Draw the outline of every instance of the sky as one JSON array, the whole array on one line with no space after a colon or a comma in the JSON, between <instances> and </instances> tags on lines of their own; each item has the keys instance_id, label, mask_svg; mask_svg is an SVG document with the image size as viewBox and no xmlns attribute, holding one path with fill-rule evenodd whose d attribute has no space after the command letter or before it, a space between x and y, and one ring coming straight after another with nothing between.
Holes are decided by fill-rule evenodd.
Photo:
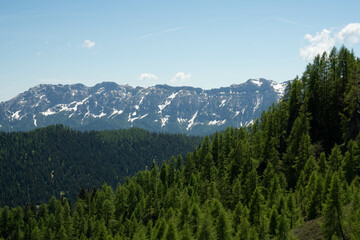
<instances>
[{"instance_id":1,"label":"sky","mask_svg":"<svg viewBox=\"0 0 360 240\"><path fill-rule=\"evenodd\" d=\"M281 82L301 76L307 64L318 54L343 45L353 50L360 57L360 1L356 0L339 1L293 0L276 1L262 0L231 1L223 0L160 1L154 0L75 1L71 0L56 1L0 0L0 101L6 101L39 84L69 84L80 83L89 86L105 81L144 87L165 84L176 86L192 86L207 89L223 87L241 83L251 78L264 78Z\"/></svg>"}]
</instances>

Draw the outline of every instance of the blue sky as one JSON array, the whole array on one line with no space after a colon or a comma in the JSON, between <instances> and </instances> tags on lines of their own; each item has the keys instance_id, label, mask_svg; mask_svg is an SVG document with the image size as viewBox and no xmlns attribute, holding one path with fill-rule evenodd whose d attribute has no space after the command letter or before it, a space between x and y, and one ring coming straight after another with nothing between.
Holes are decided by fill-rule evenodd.
<instances>
[{"instance_id":1,"label":"blue sky","mask_svg":"<svg viewBox=\"0 0 360 240\"><path fill-rule=\"evenodd\" d=\"M144 87L159 84L196 86L208 89L243 82L250 78L262 77L280 82L291 79L302 74L307 64L317 52L329 50L334 46L344 45L353 49L360 57L360 2L355 0L341 1L315 1L301 0L273 1L217 1L213 0L195 1L140 1L12 1L0 0L0 101L5 101L40 83L63 84L82 83L88 86L104 81L112 81L117 83Z\"/></svg>"}]
</instances>

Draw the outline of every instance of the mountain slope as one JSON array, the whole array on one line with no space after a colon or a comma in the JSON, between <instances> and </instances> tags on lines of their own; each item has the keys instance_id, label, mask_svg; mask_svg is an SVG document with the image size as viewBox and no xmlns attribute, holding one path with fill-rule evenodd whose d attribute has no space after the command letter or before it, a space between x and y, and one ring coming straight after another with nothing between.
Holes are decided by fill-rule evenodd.
<instances>
[{"instance_id":1,"label":"mountain slope","mask_svg":"<svg viewBox=\"0 0 360 240\"><path fill-rule=\"evenodd\" d=\"M57 196L61 194L68 198L75 200L81 187L91 188L95 186L100 186L105 182L115 188L118 182L123 182L127 176L132 176L139 171L152 166L154 161L158 164L170 158L172 154L184 156L187 152L192 150L201 143L202 138L193 136L186 136L182 134L156 134L140 129L97 131L83 132L71 130L60 125L56 125L27 132L16 132L8 133L0 132L0 177L1 181L0 190L0 206L6 205L13 206L27 202L33 202L37 204L48 200L53 195Z\"/></svg>"},{"instance_id":2,"label":"mountain slope","mask_svg":"<svg viewBox=\"0 0 360 240\"><path fill-rule=\"evenodd\" d=\"M229 126L243 126L249 124L255 117L259 117L262 111L266 109L283 95L286 83L279 84L273 81L262 79L251 79L244 83L224 88L206 90L190 87L173 87L165 85L157 85L153 87L145 88L138 87L134 88L128 85L120 85L110 82L104 82L91 87L87 87L81 84L69 85L39 85L6 102L0 103L0 131L24 131L53 124L63 124L79 130L93 130L138 127L153 131L164 131L176 133L202 134L208 134L218 130L222 130Z\"/></svg>"}]
</instances>

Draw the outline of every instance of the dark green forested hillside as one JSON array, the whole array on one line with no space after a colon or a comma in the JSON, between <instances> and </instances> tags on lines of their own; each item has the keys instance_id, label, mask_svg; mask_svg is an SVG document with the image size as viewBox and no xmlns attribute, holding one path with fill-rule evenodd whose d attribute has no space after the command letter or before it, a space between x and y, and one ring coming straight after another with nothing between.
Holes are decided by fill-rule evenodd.
<instances>
[{"instance_id":1,"label":"dark green forested hillside","mask_svg":"<svg viewBox=\"0 0 360 240\"><path fill-rule=\"evenodd\" d=\"M154 160L158 164L176 154L184 155L199 145L203 139L197 137L193 137L177 134L158 134L139 129L83 132L73 130L57 125L28 132L8 133L0 132L0 206L8 205L12 206L23 205L27 202L37 204L47 201L52 196L63 195L70 199L75 199L82 186L89 188L100 186L105 182L114 187L120 182L124 181L126 176L132 176L140 170L145 170L146 165L151 167Z\"/></svg>"},{"instance_id":2,"label":"dark green forested hillside","mask_svg":"<svg viewBox=\"0 0 360 240\"><path fill-rule=\"evenodd\" d=\"M360 61L348 49L342 48L316 58L307 68L303 76L289 84L287 94L279 104L273 106L248 128L235 129L231 128L220 134L215 134L212 140L206 136L201 146L182 158L171 158L169 162L152 166L113 188L105 184L99 189L88 190L82 189L75 204L71 205L65 197L58 200L53 196L47 204L43 203L38 207L30 205L13 208L3 207L0 213L0 235L6 239L192 239L293 239L305 235L299 233L299 226L304 226L308 223L321 223L320 239L360 239L360 184L359 180L360 154L359 118L360 110ZM307 239L314 237L310 231Z\"/></svg>"}]
</instances>

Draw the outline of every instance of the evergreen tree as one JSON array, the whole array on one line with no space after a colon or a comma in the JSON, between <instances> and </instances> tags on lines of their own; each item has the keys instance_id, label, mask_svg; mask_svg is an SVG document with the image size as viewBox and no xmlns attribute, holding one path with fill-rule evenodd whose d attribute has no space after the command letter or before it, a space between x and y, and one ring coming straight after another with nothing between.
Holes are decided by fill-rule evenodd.
<instances>
[{"instance_id":1,"label":"evergreen tree","mask_svg":"<svg viewBox=\"0 0 360 240\"><path fill-rule=\"evenodd\" d=\"M345 177L348 183L349 184L350 184L354 177L358 174L359 170L360 158L360 151L359 147L355 141L351 140L350 140L347 146L348 150L345 154L343 161L343 167L342 167L345 172Z\"/></svg>"},{"instance_id":2,"label":"evergreen tree","mask_svg":"<svg viewBox=\"0 0 360 240\"><path fill-rule=\"evenodd\" d=\"M165 236L165 240L177 240L178 238L177 230L173 222L171 220L168 225L168 228Z\"/></svg>"},{"instance_id":3,"label":"evergreen tree","mask_svg":"<svg viewBox=\"0 0 360 240\"><path fill-rule=\"evenodd\" d=\"M334 236L345 238L343 230L343 221L342 190L339 175L336 171L332 177L331 183L330 185L329 192L327 196L323 212L324 218L324 223L323 227L324 235L326 239L330 239Z\"/></svg>"},{"instance_id":4,"label":"evergreen tree","mask_svg":"<svg viewBox=\"0 0 360 240\"><path fill-rule=\"evenodd\" d=\"M349 223L351 231L351 239L360 239L360 192L357 190L354 195L351 210L349 221Z\"/></svg>"},{"instance_id":5,"label":"evergreen tree","mask_svg":"<svg viewBox=\"0 0 360 240\"><path fill-rule=\"evenodd\" d=\"M279 223L278 226L278 239L281 240L287 240L288 238L288 225L287 220L284 214L283 213L280 217Z\"/></svg>"},{"instance_id":6,"label":"evergreen tree","mask_svg":"<svg viewBox=\"0 0 360 240\"><path fill-rule=\"evenodd\" d=\"M276 236L277 235L278 219L278 213L276 209L274 207L271 212L269 228L269 234L273 236Z\"/></svg>"},{"instance_id":7,"label":"evergreen tree","mask_svg":"<svg viewBox=\"0 0 360 240\"><path fill-rule=\"evenodd\" d=\"M201 240L214 240L215 238L212 226L212 224L209 219L210 218L204 218L202 222L201 227L199 233L199 235L198 239Z\"/></svg>"},{"instance_id":8,"label":"evergreen tree","mask_svg":"<svg viewBox=\"0 0 360 240\"><path fill-rule=\"evenodd\" d=\"M232 239L231 234L230 227L231 227L227 216L225 211L222 209L221 208L217 223L216 230L217 235L217 239L222 240L228 240Z\"/></svg>"},{"instance_id":9,"label":"evergreen tree","mask_svg":"<svg viewBox=\"0 0 360 240\"><path fill-rule=\"evenodd\" d=\"M249 213L249 222L254 225L256 225L256 226L260 224L260 218L263 213L263 205L264 199L259 188L260 187L257 187L254 192L251 199L249 207L250 212Z\"/></svg>"},{"instance_id":10,"label":"evergreen tree","mask_svg":"<svg viewBox=\"0 0 360 240\"><path fill-rule=\"evenodd\" d=\"M339 147L337 144L335 144L331 151L331 153L329 157L329 162L330 166L333 171L339 171L339 170L342 165L342 159L343 159L340 148Z\"/></svg>"}]
</instances>

